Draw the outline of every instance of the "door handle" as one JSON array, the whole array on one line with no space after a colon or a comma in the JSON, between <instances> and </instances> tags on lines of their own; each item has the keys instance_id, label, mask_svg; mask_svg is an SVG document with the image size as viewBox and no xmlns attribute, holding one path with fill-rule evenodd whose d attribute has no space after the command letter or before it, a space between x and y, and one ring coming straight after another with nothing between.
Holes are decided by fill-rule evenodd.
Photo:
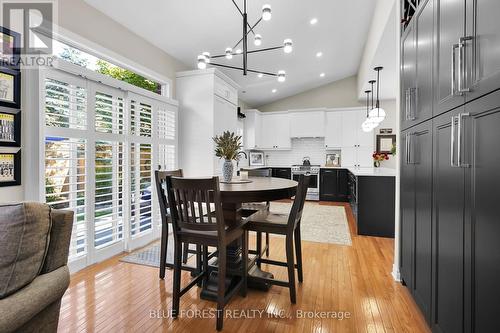
<instances>
[{"instance_id":1,"label":"door handle","mask_svg":"<svg viewBox=\"0 0 500 333\"><path fill-rule=\"evenodd\" d=\"M455 53L456 55L456 48L457 50L460 46L460 44L453 44L452 48L451 57L451 91L452 95L457 95L456 86L455 88L456 76L456 58Z\"/></svg>"},{"instance_id":2,"label":"door handle","mask_svg":"<svg viewBox=\"0 0 500 333\"><path fill-rule=\"evenodd\" d=\"M451 119L451 130L450 149L451 149L450 160L451 167L457 167L459 166L457 162L457 164L455 164L455 125L457 116L452 116Z\"/></svg>"},{"instance_id":3,"label":"door handle","mask_svg":"<svg viewBox=\"0 0 500 333\"><path fill-rule=\"evenodd\" d=\"M417 108L413 107L415 106L414 101L414 97L416 97L417 88L409 88L408 92L409 106L409 116L408 120L414 120L416 119L416 115L414 111Z\"/></svg>"},{"instance_id":4,"label":"door handle","mask_svg":"<svg viewBox=\"0 0 500 333\"><path fill-rule=\"evenodd\" d=\"M472 91L468 85L469 82L467 74L468 73L467 69L467 64L465 60L465 54L467 43L467 41L471 40L474 38L471 36L460 37L459 44L459 58L458 65L459 69L458 82L458 92L461 94ZM464 82L467 83L465 87L463 86Z\"/></svg>"},{"instance_id":5,"label":"door handle","mask_svg":"<svg viewBox=\"0 0 500 333\"><path fill-rule=\"evenodd\" d=\"M405 120L409 120L409 89L406 89L405 92Z\"/></svg>"},{"instance_id":6,"label":"door handle","mask_svg":"<svg viewBox=\"0 0 500 333\"><path fill-rule=\"evenodd\" d=\"M409 155L410 147L410 133L407 133L406 136L406 164L410 164L410 153Z\"/></svg>"},{"instance_id":7,"label":"door handle","mask_svg":"<svg viewBox=\"0 0 500 333\"><path fill-rule=\"evenodd\" d=\"M457 116L458 120L458 124L457 155L457 159L458 161L457 166L459 167L468 168L470 164L464 163L462 161L462 149L463 133L462 126L463 122L463 118L471 115L468 113L461 113Z\"/></svg>"}]
</instances>

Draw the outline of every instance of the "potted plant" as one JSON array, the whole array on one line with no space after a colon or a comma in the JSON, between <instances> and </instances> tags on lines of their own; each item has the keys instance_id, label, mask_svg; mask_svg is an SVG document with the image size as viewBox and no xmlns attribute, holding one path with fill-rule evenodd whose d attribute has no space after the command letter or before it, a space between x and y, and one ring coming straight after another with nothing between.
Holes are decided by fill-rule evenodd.
<instances>
[{"instance_id":1,"label":"potted plant","mask_svg":"<svg viewBox=\"0 0 500 333\"><path fill-rule=\"evenodd\" d=\"M380 167L380 162L386 160L390 159L389 158L388 154L384 153L382 153L374 152L372 156L374 161L374 167Z\"/></svg>"},{"instance_id":2,"label":"potted plant","mask_svg":"<svg viewBox=\"0 0 500 333\"><path fill-rule=\"evenodd\" d=\"M232 179L234 167L232 162L239 160L240 154L240 149L242 148L241 141L242 136L238 136L233 132L225 131L222 135L213 137L215 144L215 155L221 159L225 160L222 167L222 174L224 182L230 182Z\"/></svg>"}]
</instances>

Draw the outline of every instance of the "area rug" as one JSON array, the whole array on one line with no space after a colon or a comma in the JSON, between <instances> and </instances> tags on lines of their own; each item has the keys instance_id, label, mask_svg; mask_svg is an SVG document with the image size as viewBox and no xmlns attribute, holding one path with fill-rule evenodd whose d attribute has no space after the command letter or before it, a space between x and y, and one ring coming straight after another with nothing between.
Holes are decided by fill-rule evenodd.
<instances>
[{"instance_id":1,"label":"area rug","mask_svg":"<svg viewBox=\"0 0 500 333\"><path fill-rule=\"evenodd\" d=\"M301 223L301 236L302 240L324 243L329 243L343 245L352 245L345 208L342 206L332 206L320 205L316 203L305 202ZM291 207L291 203L271 202L270 211L283 214L289 214Z\"/></svg>"},{"instance_id":2,"label":"area rug","mask_svg":"<svg viewBox=\"0 0 500 333\"><path fill-rule=\"evenodd\" d=\"M156 267L160 267L160 254L161 244L159 240L147 246L132 252L128 255L120 259L120 261L124 262ZM169 236L167 252L167 263L173 263L173 238L171 234ZM194 245L191 245L190 248L194 249ZM189 259L193 254L188 254Z\"/></svg>"}]
</instances>

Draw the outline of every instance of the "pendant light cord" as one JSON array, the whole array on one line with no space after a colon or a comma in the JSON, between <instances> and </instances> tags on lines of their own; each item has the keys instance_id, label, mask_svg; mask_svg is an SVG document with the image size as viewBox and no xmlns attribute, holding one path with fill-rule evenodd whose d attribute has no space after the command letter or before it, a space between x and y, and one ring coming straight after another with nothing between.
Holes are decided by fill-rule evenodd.
<instances>
[{"instance_id":1,"label":"pendant light cord","mask_svg":"<svg viewBox=\"0 0 500 333\"><path fill-rule=\"evenodd\" d=\"M365 92L366 96L366 107L367 113L366 117L369 118L369 111L370 95L371 90L370 92L370 90L366 90Z\"/></svg>"},{"instance_id":2,"label":"pendant light cord","mask_svg":"<svg viewBox=\"0 0 500 333\"><path fill-rule=\"evenodd\" d=\"M376 107L378 110L378 117L379 115L379 105L380 107L379 98L379 94L380 78L380 69L378 69L377 72L377 98Z\"/></svg>"},{"instance_id":3,"label":"pendant light cord","mask_svg":"<svg viewBox=\"0 0 500 333\"><path fill-rule=\"evenodd\" d=\"M375 67L374 70L377 71L377 99L376 104L377 112L377 116L380 117L380 103L379 96L380 78L380 71L384 68L382 67Z\"/></svg>"}]
</instances>

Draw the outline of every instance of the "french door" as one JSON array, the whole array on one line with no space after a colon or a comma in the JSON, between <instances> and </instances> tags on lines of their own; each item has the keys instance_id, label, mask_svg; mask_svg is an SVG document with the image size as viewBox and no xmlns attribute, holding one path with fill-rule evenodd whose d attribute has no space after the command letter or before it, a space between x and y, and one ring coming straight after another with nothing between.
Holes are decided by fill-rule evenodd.
<instances>
[{"instance_id":1,"label":"french door","mask_svg":"<svg viewBox=\"0 0 500 333\"><path fill-rule=\"evenodd\" d=\"M41 70L40 89L44 113L40 126L42 135L40 166L43 173L40 197L54 208L74 210L75 216L70 251L70 268L74 271L122 252L143 246L160 236L161 226L154 183L154 169L174 169L177 165L177 107L156 99L120 89L55 69Z\"/></svg>"}]
</instances>

